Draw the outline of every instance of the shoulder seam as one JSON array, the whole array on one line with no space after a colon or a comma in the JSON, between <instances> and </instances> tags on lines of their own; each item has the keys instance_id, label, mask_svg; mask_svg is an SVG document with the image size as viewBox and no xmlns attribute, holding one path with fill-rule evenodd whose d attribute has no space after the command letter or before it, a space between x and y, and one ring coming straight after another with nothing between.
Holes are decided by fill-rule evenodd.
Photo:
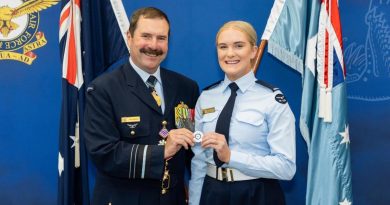
<instances>
[{"instance_id":1,"label":"shoulder seam","mask_svg":"<svg viewBox=\"0 0 390 205\"><path fill-rule=\"evenodd\" d=\"M221 82L223 81L221 80L220 80L216 82L208 86L207 86L201 90L208 90L213 88L217 86L215 85L217 85Z\"/></svg>"},{"instance_id":2,"label":"shoulder seam","mask_svg":"<svg viewBox=\"0 0 390 205\"><path fill-rule=\"evenodd\" d=\"M256 83L261 85L269 89L273 92L277 91L280 89L273 86L273 85L261 80L256 80Z\"/></svg>"}]
</instances>

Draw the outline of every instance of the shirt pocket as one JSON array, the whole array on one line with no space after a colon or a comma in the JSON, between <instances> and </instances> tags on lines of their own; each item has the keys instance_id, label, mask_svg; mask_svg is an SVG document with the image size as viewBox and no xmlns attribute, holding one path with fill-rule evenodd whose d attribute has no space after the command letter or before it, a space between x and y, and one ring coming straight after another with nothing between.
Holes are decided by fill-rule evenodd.
<instances>
[{"instance_id":1,"label":"shirt pocket","mask_svg":"<svg viewBox=\"0 0 390 205\"><path fill-rule=\"evenodd\" d=\"M214 131L217 120L219 115L219 111L216 110L215 112L211 113L204 114L200 120L199 121L199 127L195 128L203 132L205 132Z\"/></svg>"},{"instance_id":2,"label":"shirt pocket","mask_svg":"<svg viewBox=\"0 0 390 205\"><path fill-rule=\"evenodd\" d=\"M216 110L216 112L204 114L200 120L201 123L207 123L212 122L216 120L218 116L218 112Z\"/></svg>"},{"instance_id":3,"label":"shirt pocket","mask_svg":"<svg viewBox=\"0 0 390 205\"><path fill-rule=\"evenodd\" d=\"M121 123L121 132L125 139L130 140L134 140L136 139L148 137L150 134L151 127L148 119L142 116L141 115L141 119L139 122L127 123Z\"/></svg>"},{"instance_id":4,"label":"shirt pocket","mask_svg":"<svg viewBox=\"0 0 390 205\"><path fill-rule=\"evenodd\" d=\"M257 127L261 126L264 122L264 116L260 111L256 110L242 110L237 113L235 117L237 121L250 125Z\"/></svg>"},{"instance_id":5,"label":"shirt pocket","mask_svg":"<svg viewBox=\"0 0 390 205\"><path fill-rule=\"evenodd\" d=\"M264 143L268 134L268 128L264 114L261 111L253 109L245 109L247 110L242 110L237 113L234 118L235 121L233 129L231 129L231 132L234 136L232 140L235 140L239 142L243 149L256 149Z\"/></svg>"}]
</instances>

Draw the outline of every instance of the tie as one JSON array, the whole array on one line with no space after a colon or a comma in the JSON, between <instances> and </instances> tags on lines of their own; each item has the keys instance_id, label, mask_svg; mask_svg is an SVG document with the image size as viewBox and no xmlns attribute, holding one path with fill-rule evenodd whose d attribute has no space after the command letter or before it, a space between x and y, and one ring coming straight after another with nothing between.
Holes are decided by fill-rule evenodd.
<instances>
[{"instance_id":1,"label":"tie","mask_svg":"<svg viewBox=\"0 0 390 205\"><path fill-rule=\"evenodd\" d=\"M151 94L159 107L161 106L161 100L160 95L159 97L155 89L155 85L157 82L157 78L155 76L151 75L150 76L147 80L146 83L148 86L148 88L151 93Z\"/></svg>"},{"instance_id":2,"label":"tie","mask_svg":"<svg viewBox=\"0 0 390 205\"><path fill-rule=\"evenodd\" d=\"M215 132L224 135L226 139L226 142L229 143L229 131L231 118L237 93L236 93L239 88L235 82L229 84L229 88L231 89L231 94L227 102L221 112L217 121L216 125ZM214 161L217 167L220 167L225 163L220 160L219 159L215 150L214 151L213 155Z\"/></svg>"}]
</instances>

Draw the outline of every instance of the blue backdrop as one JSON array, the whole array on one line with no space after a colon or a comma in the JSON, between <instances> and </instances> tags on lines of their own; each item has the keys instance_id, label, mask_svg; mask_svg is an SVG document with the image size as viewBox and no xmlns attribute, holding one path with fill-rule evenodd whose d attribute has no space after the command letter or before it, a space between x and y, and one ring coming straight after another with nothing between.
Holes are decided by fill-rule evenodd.
<instances>
[{"instance_id":1,"label":"blue backdrop","mask_svg":"<svg viewBox=\"0 0 390 205\"><path fill-rule=\"evenodd\" d=\"M39 12L38 20L34 32L43 32L46 41L30 53L24 52L22 48L14 48L5 42L17 42L17 37L0 32L0 204L55 204L57 195L57 174L59 117L61 97L61 69L58 42L58 24L61 6L57 5ZM390 198L388 186L390 182L390 156L388 149L390 145L390 76L390 0L347 0L340 2L340 9L344 40L344 50L348 76L347 83L352 159L352 173L354 204L360 205L379 204L390 204ZM171 32L169 54L163 65L188 76L197 81L202 88L224 77L217 63L215 44L215 35L219 27L226 21L240 19L252 23L261 37L273 1L250 0L236 1L231 0L219 1L202 0L194 1L180 1L126 0L124 4L128 14L141 6L155 6L165 11L171 20ZM299 119L301 95L301 76L266 53L257 74L258 78L279 86L287 98L296 118ZM307 148L299 132L297 132L297 171L293 181L283 182L283 187L286 193L288 204L304 204L305 199L307 168ZM35 56L35 60L29 65L19 61L6 59L12 55L4 52L20 53L29 56ZM0 6L14 7L22 1L0 0ZM34 37L28 43L40 41ZM24 25L21 19L19 25Z\"/></svg>"}]
</instances>

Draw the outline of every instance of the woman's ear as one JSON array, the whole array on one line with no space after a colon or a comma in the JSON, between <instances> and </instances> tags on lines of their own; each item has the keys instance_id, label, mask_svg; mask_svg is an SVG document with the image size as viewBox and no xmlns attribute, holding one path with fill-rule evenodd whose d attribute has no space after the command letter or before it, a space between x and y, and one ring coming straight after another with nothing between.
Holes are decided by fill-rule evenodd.
<instances>
[{"instance_id":1,"label":"woman's ear","mask_svg":"<svg viewBox=\"0 0 390 205\"><path fill-rule=\"evenodd\" d=\"M252 48L251 59L254 60L254 59L256 56L256 55L258 48L257 46L253 46Z\"/></svg>"}]
</instances>

